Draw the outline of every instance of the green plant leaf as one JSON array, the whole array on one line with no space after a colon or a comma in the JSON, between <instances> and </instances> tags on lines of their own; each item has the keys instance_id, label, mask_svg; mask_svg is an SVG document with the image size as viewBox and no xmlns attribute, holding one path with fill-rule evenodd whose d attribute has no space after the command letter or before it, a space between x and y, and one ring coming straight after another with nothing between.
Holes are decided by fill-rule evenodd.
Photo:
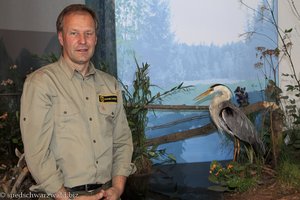
<instances>
[{"instance_id":1,"label":"green plant leaf","mask_svg":"<svg viewBox=\"0 0 300 200\"><path fill-rule=\"evenodd\" d=\"M17 138L13 138L12 141L13 142L11 143L18 144L19 140Z\"/></svg>"},{"instance_id":2,"label":"green plant leaf","mask_svg":"<svg viewBox=\"0 0 300 200\"><path fill-rule=\"evenodd\" d=\"M288 33L292 32L293 28L289 28L291 29L285 29L284 33Z\"/></svg>"},{"instance_id":3,"label":"green plant leaf","mask_svg":"<svg viewBox=\"0 0 300 200\"><path fill-rule=\"evenodd\" d=\"M289 91L293 91L294 90L294 86L292 85L286 85L287 89L285 90Z\"/></svg>"},{"instance_id":4,"label":"green plant leaf","mask_svg":"<svg viewBox=\"0 0 300 200\"><path fill-rule=\"evenodd\" d=\"M176 162L176 157L172 154L168 154L168 158L171 159L171 160Z\"/></svg>"},{"instance_id":5,"label":"green plant leaf","mask_svg":"<svg viewBox=\"0 0 300 200\"><path fill-rule=\"evenodd\" d=\"M290 97L288 96L282 96L279 98L286 100Z\"/></svg>"}]
</instances>

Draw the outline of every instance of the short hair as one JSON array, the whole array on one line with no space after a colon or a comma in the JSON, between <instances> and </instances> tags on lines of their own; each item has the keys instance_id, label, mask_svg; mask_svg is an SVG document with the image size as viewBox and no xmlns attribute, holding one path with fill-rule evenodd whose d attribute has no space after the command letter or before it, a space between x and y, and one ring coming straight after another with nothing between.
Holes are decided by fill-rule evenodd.
<instances>
[{"instance_id":1,"label":"short hair","mask_svg":"<svg viewBox=\"0 0 300 200\"><path fill-rule=\"evenodd\" d=\"M98 27L98 20L96 15L94 11L86 6L87 5L81 4L71 4L63 9L59 15L57 19L56 24L57 33L58 33L63 30L63 23L64 17L70 14L78 12L84 12L90 14L93 19L95 23L95 27L97 31Z\"/></svg>"}]
</instances>

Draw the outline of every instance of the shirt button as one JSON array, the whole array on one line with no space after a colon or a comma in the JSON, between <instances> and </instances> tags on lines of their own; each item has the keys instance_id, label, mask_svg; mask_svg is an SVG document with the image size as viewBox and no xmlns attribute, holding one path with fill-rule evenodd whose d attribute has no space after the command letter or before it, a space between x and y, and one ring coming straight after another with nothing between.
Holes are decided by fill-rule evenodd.
<instances>
[{"instance_id":1,"label":"shirt button","mask_svg":"<svg viewBox=\"0 0 300 200\"><path fill-rule=\"evenodd\" d=\"M89 100L89 97L86 97L86 100Z\"/></svg>"},{"instance_id":2,"label":"shirt button","mask_svg":"<svg viewBox=\"0 0 300 200\"><path fill-rule=\"evenodd\" d=\"M24 116L23 121L26 121L26 118Z\"/></svg>"},{"instance_id":3,"label":"shirt button","mask_svg":"<svg viewBox=\"0 0 300 200\"><path fill-rule=\"evenodd\" d=\"M96 161L96 164L98 164L98 161Z\"/></svg>"},{"instance_id":4,"label":"shirt button","mask_svg":"<svg viewBox=\"0 0 300 200\"><path fill-rule=\"evenodd\" d=\"M90 116L89 121L92 121L92 118Z\"/></svg>"},{"instance_id":5,"label":"shirt button","mask_svg":"<svg viewBox=\"0 0 300 200\"><path fill-rule=\"evenodd\" d=\"M96 143L96 140L93 140L93 143Z\"/></svg>"},{"instance_id":6,"label":"shirt button","mask_svg":"<svg viewBox=\"0 0 300 200\"><path fill-rule=\"evenodd\" d=\"M110 113L114 116L114 112Z\"/></svg>"},{"instance_id":7,"label":"shirt button","mask_svg":"<svg viewBox=\"0 0 300 200\"><path fill-rule=\"evenodd\" d=\"M67 111L62 112L65 114L67 114Z\"/></svg>"}]
</instances>

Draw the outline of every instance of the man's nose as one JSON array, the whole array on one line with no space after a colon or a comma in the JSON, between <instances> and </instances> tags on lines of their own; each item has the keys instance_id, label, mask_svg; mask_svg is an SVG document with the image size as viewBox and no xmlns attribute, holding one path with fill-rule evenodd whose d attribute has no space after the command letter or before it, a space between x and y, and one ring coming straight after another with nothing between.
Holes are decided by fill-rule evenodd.
<instances>
[{"instance_id":1,"label":"man's nose","mask_svg":"<svg viewBox=\"0 0 300 200\"><path fill-rule=\"evenodd\" d=\"M84 34L80 34L79 37L79 43L81 44L85 44L86 42L86 35Z\"/></svg>"}]
</instances>

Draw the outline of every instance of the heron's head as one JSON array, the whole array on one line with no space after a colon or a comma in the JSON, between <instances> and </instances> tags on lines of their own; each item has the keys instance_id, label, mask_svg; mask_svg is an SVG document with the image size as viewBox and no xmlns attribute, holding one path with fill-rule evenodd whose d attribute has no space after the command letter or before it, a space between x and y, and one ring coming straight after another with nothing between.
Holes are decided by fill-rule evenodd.
<instances>
[{"instance_id":1,"label":"heron's head","mask_svg":"<svg viewBox=\"0 0 300 200\"><path fill-rule=\"evenodd\" d=\"M221 84L213 84L215 85L211 85L208 90L207 90L201 94L197 96L194 100L196 100L198 102L204 99L204 98L213 94L222 95L226 95L228 98L229 100L232 96L232 93L230 89L225 85Z\"/></svg>"}]
</instances>

